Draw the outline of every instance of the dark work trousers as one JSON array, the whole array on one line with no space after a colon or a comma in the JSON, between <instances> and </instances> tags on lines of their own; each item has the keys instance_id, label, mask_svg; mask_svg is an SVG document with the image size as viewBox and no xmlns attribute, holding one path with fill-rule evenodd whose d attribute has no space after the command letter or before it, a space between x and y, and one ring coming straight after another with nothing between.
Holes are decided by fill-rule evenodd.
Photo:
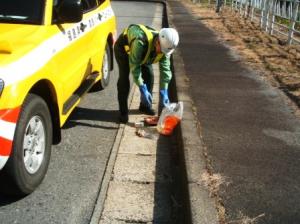
<instances>
[{"instance_id":1,"label":"dark work trousers","mask_svg":"<svg viewBox=\"0 0 300 224\"><path fill-rule=\"evenodd\" d=\"M114 46L115 57L118 64L119 70L119 78L117 84L118 95L119 109L121 114L128 114L128 98L130 87L130 81L129 76L130 72L129 63L129 58L127 53L125 50L124 46L127 45L127 38L125 37L121 34L117 40ZM147 87L148 91L152 94L154 78L152 65L151 64L149 65L141 65L141 71L143 80Z\"/></svg>"}]
</instances>

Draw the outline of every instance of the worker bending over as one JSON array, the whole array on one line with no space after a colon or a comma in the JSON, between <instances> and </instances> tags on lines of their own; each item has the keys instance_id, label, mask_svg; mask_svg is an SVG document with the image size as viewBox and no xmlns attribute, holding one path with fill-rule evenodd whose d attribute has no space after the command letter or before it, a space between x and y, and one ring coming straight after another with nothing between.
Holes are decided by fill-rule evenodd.
<instances>
[{"instance_id":1,"label":"worker bending over","mask_svg":"<svg viewBox=\"0 0 300 224\"><path fill-rule=\"evenodd\" d=\"M132 24L124 30L118 38L115 44L114 49L116 59L119 66L119 78L117 84L120 115L120 123L128 123L128 98L130 87L129 73L132 73L134 82L139 88L141 95L141 100L139 108L139 111L148 115L154 115L155 113L152 107L152 94L154 78L152 64L159 62L160 78L160 90L161 102L163 106L167 105L169 103L168 90L168 86L172 76L170 65L170 56L178 45L179 39L178 32L172 28L163 28L159 31L147 26L143 25Z\"/></svg>"}]
</instances>

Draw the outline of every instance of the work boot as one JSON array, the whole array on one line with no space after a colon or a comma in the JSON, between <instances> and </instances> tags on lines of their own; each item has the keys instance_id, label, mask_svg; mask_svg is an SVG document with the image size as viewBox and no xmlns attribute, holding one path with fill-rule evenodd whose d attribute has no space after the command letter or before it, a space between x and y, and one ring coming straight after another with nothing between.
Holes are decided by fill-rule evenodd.
<instances>
[{"instance_id":1,"label":"work boot","mask_svg":"<svg viewBox=\"0 0 300 224\"><path fill-rule=\"evenodd\" d=\"M145 114L148 115L153 115L151 116L155 115L155 112L152 108L144 106L143 104L140 104L139 109L140 112Z\"/></svg>"},{"instance_id":2,"label":"work boot","mask_svg":"<svg viewBox=\"0 0 300 224\"><path fill-rule=\"evenodd\" d=\"M128 122L128 113L121 113L119 118L119 122L125 124Z\"/></svg>"}]
</instances>

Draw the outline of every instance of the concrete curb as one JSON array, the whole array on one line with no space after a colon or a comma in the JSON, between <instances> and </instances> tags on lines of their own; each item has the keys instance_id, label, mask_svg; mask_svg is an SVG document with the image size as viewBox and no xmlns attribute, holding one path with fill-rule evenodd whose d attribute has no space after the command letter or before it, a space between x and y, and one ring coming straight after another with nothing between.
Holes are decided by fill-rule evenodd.
<instances>
[{"instance_id":1,"label":"concrete curb","mask_svg":"<svg viewBox=\"0 0 300 224\"><path fill-rule=\"evenodd\" d=\"M188 207L191 223L196 224L210 224L219 223L218 216L214 199L210 197L210 193L202 181L202 175L207 173L204 145L201 138L200 127L193 101L189 93L190 80L188 78L185 73L184 62L180 54L180 45L173 55L173 62L174 78L176 94L175 94L178 101L182 101L184 104L184 115L177 131L177 135L181 146L180 153L182 161L182 165L185 169L185 179L187 192L186 201ZM172 14L167 3L167 16ZM177 27L172 24L172 18L169 17L168 19L172 27Z\"/></svg>"},{"instance_id":2,"label":"concrete curb","mask_svg":"<svg viewBox=\"0 0 300 224\"><path fill-rule=\"evenodd\" d=\"M106 197L110 181L115 163L117 156L121 140L124 132L125 126L125 124L120 124L119 129L116 135L114 144L112 148L111 153L108 160L105 172L104 171L105 174L99 187L99 192L97 200L96 198L96 203L90 220L90 224L99 224L102 212L104 208L104 204ZM129 104L130 106L133 99L133 95L135 90L135 86L132 86L129 96Z\"/></svg>"},{"instance_id":3,"label":"concrete curb","mask_svg":"<svg viewBox=\"0 0 300 224\"><path fill-rule=\"evenodd\" d=\"M187 195L186 203L189 208L190 221L194 224L211 224L218 223L218 216L214 199L210 197L209 192L202 181L202 175L207 173L206 162L204 155L204 146L199 131L199 123L196 116L196 110L193 105L193 101L189 94L189 81L186 75L185 76L184 64L179 52L173 54L173 62L175 65L174 70L178 101L182 101L184 104L184 115L177 131L177 135L181 145L180 152L182 163L182 167L185 168L185 172Z\"/></svg>"}]
</instances>

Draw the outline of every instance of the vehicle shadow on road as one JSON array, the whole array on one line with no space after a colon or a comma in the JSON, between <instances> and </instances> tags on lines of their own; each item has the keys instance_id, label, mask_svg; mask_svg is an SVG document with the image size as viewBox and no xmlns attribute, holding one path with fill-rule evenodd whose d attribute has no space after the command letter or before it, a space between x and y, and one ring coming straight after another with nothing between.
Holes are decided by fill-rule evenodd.
<instances>
[{"instance_id":1,"label":"vehicle shadow on road","mask_svg":"<svg viewBox=\"0 0 300 224\"><path fill-rule=\"evenodd\" d=\"M118 127L112 126L104 125L103 126L101 122L107 122L118 123L119 114L119 110L102 110L86 108L81 107L77 107L71 115L66 123L63 127L63 129L67 129L72 128L76 126L84 126L96 128L107 129L118 129ZM92 121L100 121L96 123Z\"/></svg>"},{"instance_id":2,"label":"vehicle shadow on road","mask_svg":"<svg viewBox=\"0 0 300 224\"><path fill-rule=\"evenodd\" d=\"M0 191L0 207L8 205L13 203L22 199L22 197L12 196L6 195L5 193L1 193Z\"/></svg>"},{"instance_id":3,"label":"vehicle shadow on road","mask_svg":"<svg viewBox=\"0 0 300 224\"><path fill-rule=\"evenodd\" d=\"M11 182L7 177L3 171L0 171L0 207L6 206L13 203L18 201L24 198L23 196L18 196L14 195L11 193L13 188L13 186ZM0 222L1 224L1 220Z\"/></svg>"}]
</instances>

